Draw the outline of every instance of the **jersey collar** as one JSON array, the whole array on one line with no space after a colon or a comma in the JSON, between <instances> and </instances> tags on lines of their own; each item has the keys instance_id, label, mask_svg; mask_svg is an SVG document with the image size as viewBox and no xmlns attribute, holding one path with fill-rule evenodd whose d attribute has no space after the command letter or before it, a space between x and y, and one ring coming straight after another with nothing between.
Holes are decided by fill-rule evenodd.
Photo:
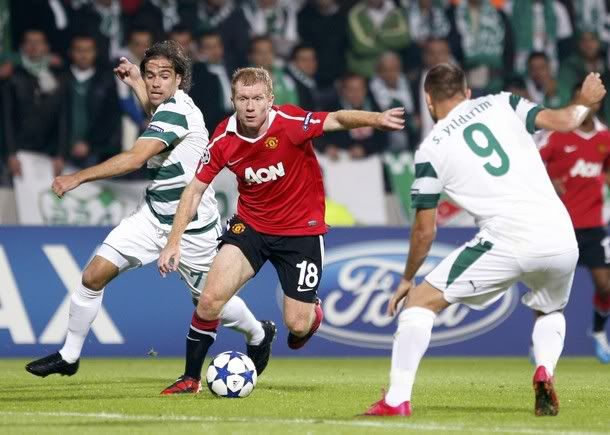
<instances>
[{"instance_id":1,"label":"jersey collar","mask_svg":"<svg viewBox=\"0 0 610 435\"><path fill-rule=\"evenodd\" d=\"M580 130L581 129L576 129L572 132L578 136L586 140L588 140L595 136L598 132L606 130L606 128L602 122L596 117L593 118L594 127L593 131L589 132L585 132Z\"/></svg>"},{"instance_id":2,"label":"jersey collar","mask_svg":"<svg viewBox=\"0 0 610 435\"><path fill-rule=\"evenodd\" d=\"M245 141L250 143L254 143L258 141L266 135L272 124L278 112L273 108L269 111L268 118L268 129L262 134L256 138L250 138L240 135L237 130L237 121L235 113L230 117L227 126L226 131L233 133L241 139Z\"/></svg>"}]
</instances>

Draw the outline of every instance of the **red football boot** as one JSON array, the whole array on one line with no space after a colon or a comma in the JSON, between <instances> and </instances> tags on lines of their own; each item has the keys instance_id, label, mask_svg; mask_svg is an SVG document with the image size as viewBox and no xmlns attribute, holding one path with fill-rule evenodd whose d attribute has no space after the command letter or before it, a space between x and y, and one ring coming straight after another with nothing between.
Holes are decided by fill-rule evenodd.
<instances>
[{"instance_id":1,"label":"red football boot","mask_svg":"<svg viewBox=\"0 0 610 435\"><path fill-rule=\"evenodd\" d=\"M183 375L176 380L173 384L166 388L160 393L161 395L184 394L196 394L200 392L202 388L200 380L194 379L194 378Z\"/></svg>"},{"instance_id":2,"label":"red football boot","mask_svg":"<svg viewBox=\"0 0 610 435\"><path fill-rule=\"evenodd\" d=\"M315 302L315 318L310 330L305 336L301 337L289 333L287 340L288 347L294 350L299 349L304 346L309 339L313 336L318 329L323 319L323 311L321 307L321 301L318 297Z\"/></svg>"},{"instance_id":3,"label":"red football boot","mask_svg":"<svg viewBox=\"0 0 610 435\"><path fill-rule=\"evenodd\" d=\"M385 394L382 390L382 399L378 401L371 405L369 409L362 415L367 416L411 416L412 412L410 401L406 401L395 407L388 405L385 401Z\"/></svg>"},{"instance_id":4,"label":"red football boot","mask_svg":"<svg viewBox=\"0 0 610 435\"><path fill-rule=\"evenodd\" d=\"M548 372L544 366L538 366L533 378L533 386L535 394L535 416L554 416L558 414L559 408L559 402L553 385L554 379Z\"/></svg>"}]
</instances>

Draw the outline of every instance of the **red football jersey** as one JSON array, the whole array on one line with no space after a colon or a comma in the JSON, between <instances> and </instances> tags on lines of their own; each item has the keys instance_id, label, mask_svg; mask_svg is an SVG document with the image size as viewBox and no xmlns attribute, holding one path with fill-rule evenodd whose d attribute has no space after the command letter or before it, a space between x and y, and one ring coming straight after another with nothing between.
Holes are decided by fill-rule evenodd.
<instances>
[{"instance_id":1,"label":"red football jersey","mask_svg":"<svg viewBox=\"0 0 610 435\"><path fill-rule=\"evenodd\" d=\"M325 194L320 166L315 156L311 139L321 135L327 112L309 112L292 105L273 106L269 114L269 126L267 131L258 138L248 138L238 134L236 115L226 118L216 129L200 163L196 175L199 180L209 184L225 165L237 175L239 193L237 215L255 229L263 234L298 236L323 234L328 230L324 220L325 208Z\"/></svg>"},{"instance_id":2,"label":"red football jersey","mask_svg":"<svg viewBox=\"0 0 610 435\"><path fill-rule=\"evenodd\" d=\"M610 134L603 124L595 120L595 131L588 133L578 130L567 133L553 132L548 138L547 144L540 149L541 156L546 165L550 178L561 180L566 192L560 196L571 217L575 229L604 226L602 211L604 201L603 188L605 181L605 172L608 168L610 163Z\"/></svg>"}]
</instances>

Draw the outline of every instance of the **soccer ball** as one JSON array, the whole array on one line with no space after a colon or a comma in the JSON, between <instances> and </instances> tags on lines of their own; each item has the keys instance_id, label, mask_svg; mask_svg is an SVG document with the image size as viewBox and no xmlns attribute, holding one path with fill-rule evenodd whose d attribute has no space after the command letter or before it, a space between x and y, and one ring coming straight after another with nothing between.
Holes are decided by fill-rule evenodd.
<instances>
[{"instance_id":1,"label":"soccer ball","mask_svg":"<svg viewBox=\"0 0 610 435\"><path fill-rule=\"evenodd\" d=\"M206 377L208 387L212 393L220 397L235 398L247 397L251 393L257 382L257 373L253 362L249 357L239 352L229 351L217 355L211 362L207 370Z\"/></svg>"}]
</instances>

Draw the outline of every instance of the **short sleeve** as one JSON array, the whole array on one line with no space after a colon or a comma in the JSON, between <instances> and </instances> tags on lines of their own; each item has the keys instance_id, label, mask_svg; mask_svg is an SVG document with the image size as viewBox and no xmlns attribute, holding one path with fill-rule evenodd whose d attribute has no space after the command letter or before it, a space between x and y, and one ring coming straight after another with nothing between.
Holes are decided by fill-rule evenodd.
<instances>
[{"instance_id":1,"label":"short sleeve","mask_svg":"<svg viewBox=\"0 0 610 435\"><path fill-rule=\"evenodd\" d=\"M291 105L283 105L278 108L278 115L286 120L287 129L287 133L290 138L295 144L299 145L304 143L323 134L323 128L324 122L329 112L319 112L307 111L297 106Z\"/></svg>"},{"instance_id":2,"label":"short sleeve","mask_svg":"<svg viewBox=\"0 0 610 435\"><path fill-rule=\"evenodd\" d=\"M436 208L438 204L442 190L442 184L439 178L431 158L421 147L415 154L415 179L411 188L411 207L417 209L425 209Z\"/></svg>"},{"instance_id":3,"label":"short sleeve","mask_svg":"<svg viewBox=\"0 0 610 435\"><path fill-rule=\"evenodd\" d=\"M186 115L183 114L176 110L176 104L172 103L161 104L154 114L146 130L141 134L140 138L154 138L163 142L168 146L179 140L183 139L189 133L189 127Z\"/></svg>"},{"instance_id":4,"label":"short sleeve","mask_svg":"<svg viewBox=\"0 0 610 435\"><path fill-rule=\"evenodd\" d=\"M196 171L195 177L204 183L210 184L217 174L223 169L227 162L222 149L222 140L226 134L224 131L220 134L218 134L218 127L217 129L208 145L204 150Z\"/></svg>"},{"instance_id":5,"label":"short sleeve","mask_svg":"<svg viewBox=\"0 0 610 435\"><path fill-rule=\"evenodd\" d=\"M536 117L539 112L545 109L544 106L539 105L528 100L516 94L502 93L499 95L503 98L508 99L510 106L517 116L525 126L527 130L530 134L534 134L537 130L535 124Z\"/></svg>"}]
</instances>

